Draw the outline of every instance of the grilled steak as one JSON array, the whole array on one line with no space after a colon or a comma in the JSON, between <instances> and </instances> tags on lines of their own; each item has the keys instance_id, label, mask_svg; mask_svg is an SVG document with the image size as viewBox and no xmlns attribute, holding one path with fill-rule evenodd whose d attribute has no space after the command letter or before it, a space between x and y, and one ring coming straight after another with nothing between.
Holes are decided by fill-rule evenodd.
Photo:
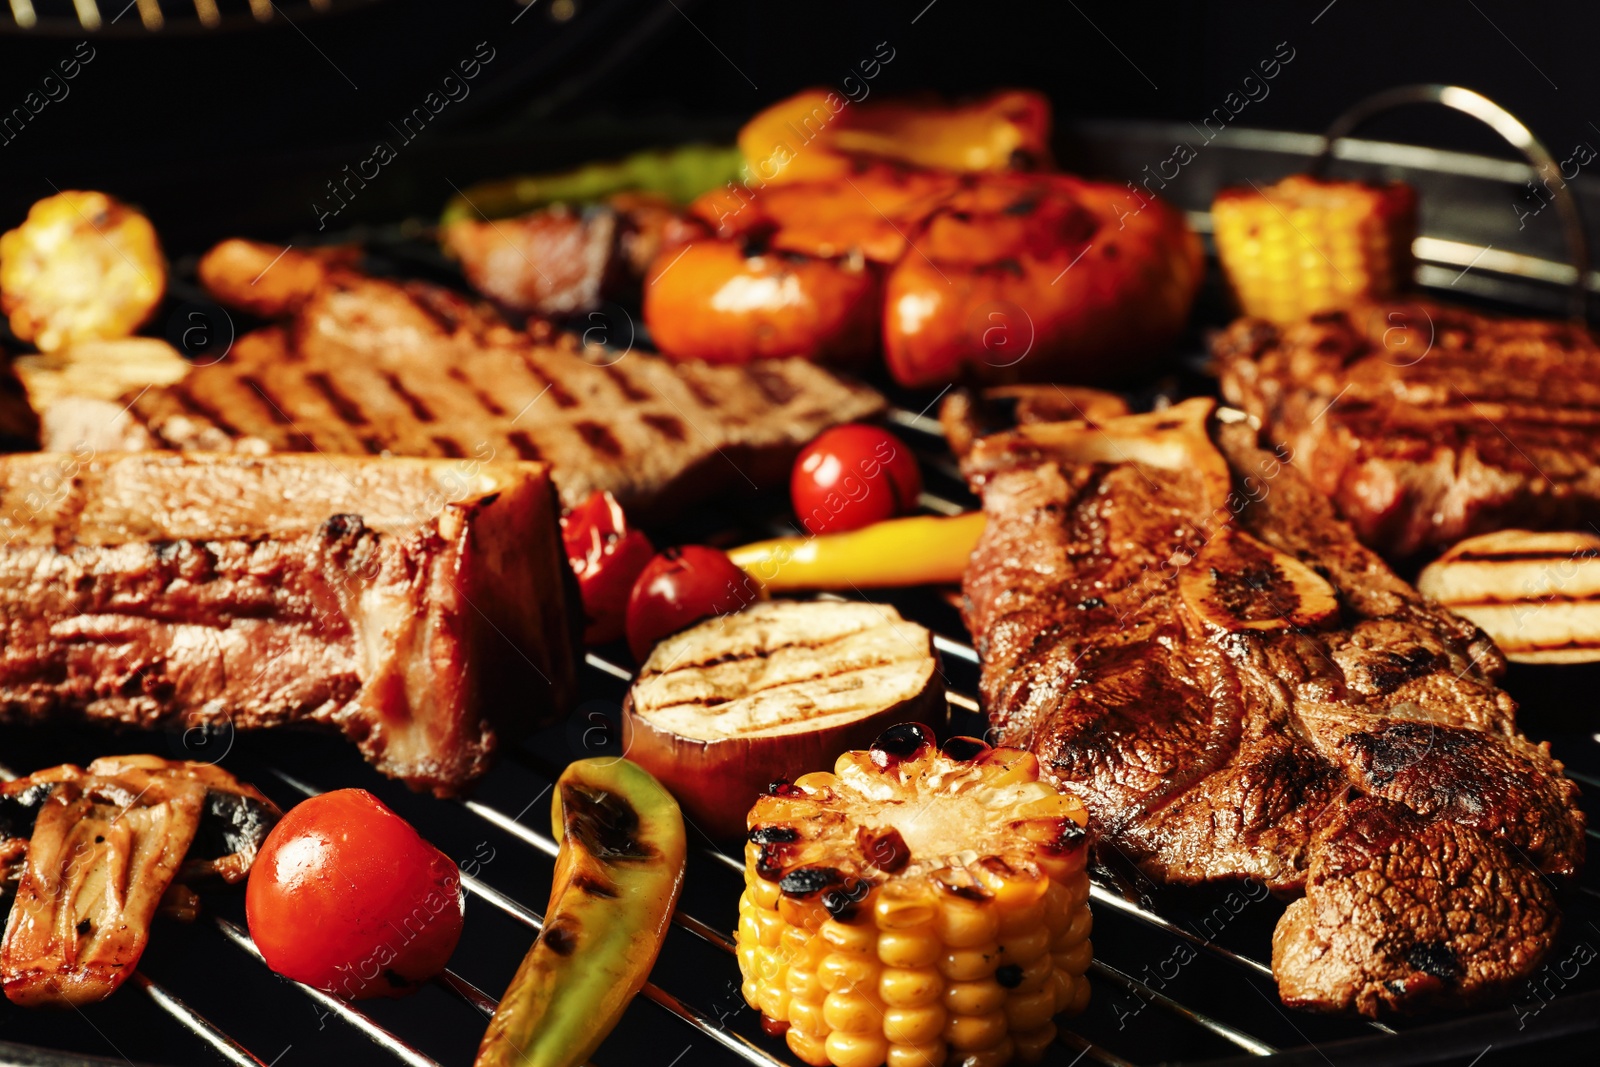
<instances>
[{"instance_id":1,"label":"grilled steak","mask_svg":"<svg viewBox=\"0 0 1600 1067\"><path fill-rule=\"evenodd\" d=\"M1600 348L1582 326L1564 322L1496 318L1438 304L1373 305L1353 311L1325 313L1287 328L1245 318L1212 341L1225 397L1261 420L1266 439L1291 447L1296 465L1335 503L1365 543L1400 558L1499 528L1576 528L1600 520Z\"/></svg>"},{"instance_id":2,"label":"grilled steak","mask_svg":"<svg viewBox=\"0 0 1600 1067\"><path fill-rule=\"evenodd\" d=\"M873 416L884 408L882 397L803 360L768 361L744 367L675 364L651 355L583 348L571 335L514 330L490 312L440 288L378 280L320 261L307 265L290 251L275 265L263 265L262 284L285 266L314 289L306 293L286 284L257 306L294 312L292 320L241 336L224 359L199 363L180 383L129 390L114 401L84 397L58 400L41 412L43 448L61 451L86 445L98 451L158 449L262 452L281 451L445 457L470 465L494 459L544 460L552 464L563 500L574 505L596 489L608 489L633 515L648 521L725 491L783 482L797 449L830 425ZM208 276L220 298L228 299L249 285L214 264ZM227 263L246 270L258 263L246 249L230 252Z\"/></svg>"},{"instance_id":3,"label":"grilled steak","mask_svg":"<svg viewBox=\"0 0 1600 1067\"><path fill-rule=\"evenodd\" d=\"M340 729L382 772L443 794L457 791L485 770L496 739L560 712L571 699L574 676L567 568L556 521L554 494L543 465L361 458L35 454L0 458L0 601L4 608L4 644L0 651L0 721L26 723L74 716L118 726L195 728L219 723L243 729L305 723Z\"/></svg>"},{"instance_id":4,"label":"grilled steak","mask_svg":"<svg viewBox=\"0 0 1600 1067\"><path fill-rule=\"evenodd\" d=\"M1555 940L1559 922L1553 880L1571 877L1583 861L1584 821L1559 764L1516 731L1514 701L1494 685L1504 661L1481 631L1420 597L1359 542L1297 470L1257 446L1245 423L1212 425L1212 402L1195 399L1166 412L1085 423L1037 424L978 440L964 467L983 497L988 522L965 580L966 616L983 662L983 701L1001 742L1034 750L1057 783L1085 798L1107 856L1124 858L1158 881L1184 883L1247 877L1304 897L1290 905L1274 937L1273 967L1283 999L1292 1005L1369 1014L1489 1000L1532 973Z\"/></svg>"}]
</instances>

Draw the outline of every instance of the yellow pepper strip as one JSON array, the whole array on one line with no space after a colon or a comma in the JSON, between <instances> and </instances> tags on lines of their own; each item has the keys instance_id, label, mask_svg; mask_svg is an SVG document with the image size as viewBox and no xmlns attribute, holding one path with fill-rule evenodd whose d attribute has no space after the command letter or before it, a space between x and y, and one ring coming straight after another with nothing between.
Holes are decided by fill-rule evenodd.
<instances>
[{"instance_id":1,"label":"yellow pepper strip","mask_svg":"<svg viewBox=\"0 0 1600 1067\"><path fill-rule=\"evenodd\" d=\"M856 104L835 92L813 88L776 103L754 116L737 137L752 181L783 182L838 179L851 174L855 160L866 158L962 173L1030 169L1048 162L1051 121L1049 99L1035 92L1005 89L968 104L950 106L893 101Z\"/></svg>"},{"instance_id":2,"label":"yellow pepper strip","mask_svg":"<svg viewBox=\"0 0 1600 1067\"><path fill-rule=\"evenodd\" d=\"M878 588L959 582L984 526L983 512L971 512L956 516L916 516L886 520L854 531L805 537L789 537L754 543L729 551L729 558L769 592L827 589Z\"/></svg>"},{"instance_id":3,"label":"yellow pepper strip","mask_svg":"<svg viewBox=\"0 0 1600 1067\"><path fill-rule=\"evenodd\" d=\"M681 889L686 851L684 827L677 803L655 779L636 764L618 757L574 761L558 780L552 807L553 832L560 844L550 902L540 934L510 983L480 1046L475 1067L575 1067L585 1061L613 1029L634 995L643 987L656 958Z\"/></svg>"}]
</instances>

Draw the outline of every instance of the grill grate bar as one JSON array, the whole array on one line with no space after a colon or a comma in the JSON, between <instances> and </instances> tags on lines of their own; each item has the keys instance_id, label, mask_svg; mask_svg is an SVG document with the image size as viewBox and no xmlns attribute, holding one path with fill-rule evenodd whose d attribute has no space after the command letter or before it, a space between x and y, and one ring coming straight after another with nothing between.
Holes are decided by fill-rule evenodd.
<instances>
[{"instance_id":1,"label":"grill grate bar","mask_svg":"<svg viewBox=\"0 0 1600 1067\"><path fill-rule=\"evenodd\" d=\"M225 1059L238 1067L268 1067L264 1063L227 1034L164 987L136 971L130 980L153 1001L188 1030L208 1044Z\"/></svg>"},{"instance_id":2,"label":"grill grate bar","mask_svg":"<svg viewBox=\"0 0 1600 1067\"><path fill-rule=\"evenodd\" d=\"M1110 1067L1136 1067L1138 1066L1069 1031L1059 1030L1055 1042L1070 1050L1075 1051L1079 1054L1064 1066L1074 1067L1084 1059Z\"/></svg>"},{"instance_id":3,"label":"grill grate bar","mask_svg":"<svg viewBox=\"0 0 1600 1067\"><path fill-rule=\"evenodd\" d=\"M1200 1011L1191 1008L1100 960L1093 960L1090 969L1102 975L1143 1001L1153 1003L1174 1014L1205 1029L1219 1037L1254 1055L1265 1056L1274 1054L1277 1049Z\"/></svg>"},{"instance_id":4,"label":"grill grate bar","mask_svg":"<svg viewBox=\"0 0 1600 1067\"><path fill-rule=\"evenodd\" d=\"M1268 978L1272 976L1270 966L1258 960L1241 954L1215 943L1176 924L1162 916L1124 898L1112 890L1102 886L1097 882L1091 882L1091 898L1097 903L1110 907L1136 919L1208 950L1230 962L1237 964Z\"/></svg>"},{"instance_id":5,"label":"grill grate bar","mask_svg":"<svg viewBox=\"0 0 1600 1067\"><path fill-rule=\"evenodd\" d=\"M377 1023L369 1016L341 1000L313 987L299 983L294 983L303 993L365 1035L375 1044L411 1067L442 1067L438 1062L428 1057ZM230 921L219 917L213 920L225 937L264 965L265 961L256 945L246 932Z\"/></svg>"},{"instance_id":6,"label":"grill grate bar","mask_svg":"<svg viewBox=\"0 0 1600 1067\"><path fill-rule=\"evenodd\" d=\"M475 985L448 968L434 979L438 984L487 1017L492 1017L498 1006L498 1000L490 996Z\"/></svg>"}]
</instances>

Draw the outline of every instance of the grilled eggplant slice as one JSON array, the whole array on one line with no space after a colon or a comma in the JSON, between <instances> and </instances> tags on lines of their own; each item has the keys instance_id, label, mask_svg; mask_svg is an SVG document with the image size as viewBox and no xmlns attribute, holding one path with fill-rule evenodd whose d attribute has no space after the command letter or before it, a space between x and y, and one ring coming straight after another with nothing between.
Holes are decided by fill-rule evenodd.
<instances>
[{"instance_id":1,"label":"grilled eggplant slice","mask_svg":"<svg viewBox=\"0 0 1600 1067\"><path fill-rule=\"evenodd\" d=\"M1459 543L1421 572L1418 590L1483 628L1510 660L1527 663L1575 663L1600 661L1600 537L1585 533L1509 530L1478 536Z\"/></svg>"},{"instance_id":2,"label":"grilled eggplant slice","mask_svg":"<svg viewBox=\"0 0 1600 1067\"><path fill-rule=\"evenodd\" d=\"M866 745L886 727L902 721L944 722L947 716L942 677L929 631L902 618L892 607L865 603L773 601L707 621L660 643L645 663L624 705L623 730L627 754L668 786L697 825L719 839L743 837L745 812L770 782L800 767L826 766L843 751Z\"/></svg>"}]
</instances>

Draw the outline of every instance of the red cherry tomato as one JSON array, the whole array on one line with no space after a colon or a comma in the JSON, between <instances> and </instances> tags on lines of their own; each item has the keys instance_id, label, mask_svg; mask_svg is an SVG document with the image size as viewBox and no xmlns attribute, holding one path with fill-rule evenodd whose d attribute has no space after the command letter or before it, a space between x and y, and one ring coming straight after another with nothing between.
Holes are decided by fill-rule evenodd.
<instances>
[{"instance_id":1,"label":"red cherry tomato","mask_svg":"<svg viewBox=\"0 0 1600 1067\"><path fill-rule=\"evenodd\" d=\"M910 450L892 434L873 426L850 424L825 431L800 453L791 476L791 495L797 517L811 534L852 530L914 510L922 485L920 470Z\"/></svg>"},{"instance_id":2,"label":"red cherry tomato","mask_svg":"<svg viewBox=\"0 0 1600 1067\"><path fill-rule=\"evenodd\" d=\"M308 799L289 811L269 834L251 870L245 898L249 931L269 966L282 975L348 999L403 995L444 968L461 934L464 906L459 873L454 862L423 839L408 823L363 789L343 789Z\"/></svg>"},{"instance_id":3,"label":"red cherry tomato","mask_svg":"<svg viewBox=\"0 0 1600 1067\"><path fill-rule=\"evenodd\" d=\"M757 598L757 590L751 579L720 550L704 546L690 545L664 551L653 558L635 582L628 605L626 626L629 645L636 659L642 662L657 641L706 617L730 613L746 606Z\"/></svg>"},{"instance_id":4,"label":"red cherry tomato","mask_svg":"<svg viewBox=\"0 0 1600 1067\"><path fill-rule=\"evenodd\" d=\"M638 576L655 552L646 534L629 526L621 507L609 492L597 491L560 518L569 563L578 579L586 622L584 637L586 644L597 645L614 641L623 636L629 595Z\"/></svg>"}]
</instances>

